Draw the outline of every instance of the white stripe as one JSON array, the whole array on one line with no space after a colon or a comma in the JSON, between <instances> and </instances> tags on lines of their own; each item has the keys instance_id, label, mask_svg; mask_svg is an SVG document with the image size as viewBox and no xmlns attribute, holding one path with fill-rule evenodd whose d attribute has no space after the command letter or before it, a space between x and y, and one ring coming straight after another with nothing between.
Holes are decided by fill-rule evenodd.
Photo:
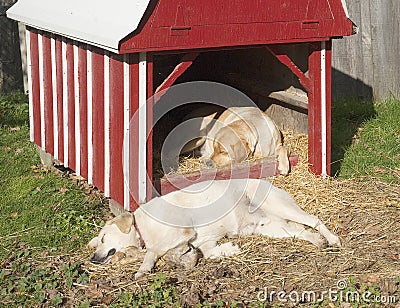
<instances>
[{"instance_id":1,"label":"white stripe","mask_svg":"<svg viewBox=\"0 0 400 308\"><path fill-rule=\"evenodd\" d=\"M138 133L139 137L138 156L138 184L139 182L138 193L139 203L145 203L147 195L146 183L147 175L147 148L146 144L147 136L147 105L146 107L147 99L147 66L146 53L142 51L139 55L139 126Z\"/></svg>"},{"instance_id":2,"label":"white stripe","mask_svg":"<svg viewBox=\"0 0 400 308\"><path fill-rule=\"evenodd\" d=\"M327 125L326 120L327 122L326 89L326 42L321 42L321 136L322 141L321 147L322 147L321 151L322 159L322 175L327 175Z\"/></svg>"},{"instance_id":3,"label":"white stripe","mask_svg":"<svg viewBox=\"0 0 400 308\"><path fill-rule=\"evenodd\" d=\"M53 105L53 127L54 153L54 157L55 159L59 159L58 138L58 102L57 97L58 99L57 88L56 63L56 42L54 38L51 38L51 52L52 74L52 83Z\"/></svg>"},{"instance_id":4,"label":"white stripe","mask_svg":"<svg viewBox=\"0 0 400 308\"><path fill-rule=\"evenodd\" d=\"M34 142L34 125L33 104L33 99L32 78L32 65L31 56L30 35L30 31L26 29L26 39L27 59L27 64L28 84L29 108L29 113L30 133L30 141Z\"/></svg>"},{"instance_id":5,"label":"white stripe","mask_svg":"<svg viewBox=\"0 0 400 308\"><path fill-rule=\"evenodd\" d=\"M110 197L110 94L109 89L110 85L109 74L109 67L110 59L107 53L104 56L104 138L105 164L104 169L105 167L104 178L105 176L104 183L104 193L106 197Z\"/></svg>"},{"instance_id":6,"label":"white stripe","mask_svg":"<svg viewBox=\"0 0 400 308\"><path fill-rule=\"evenodd\" d=\"M93 119L92 108L93 104L92 99L92 53L88 48L87 53L87 101L88 99L87 106L87 117L88 122L87 126L88 138L88 182L93 185L93 142L92 127Z\"/></svg>"},{"instance_id":7,"label":"white stripe","mask_svg":"<svg viewBox=\"0 0 400 308\"><path fill-rule=\"evenodd\" d=\"M349 18L349 15L347 5L345 0L341 0L342 6L345 12L347 18Z\"/></svg>"},{"instance_id":8,"label":"white stripe","mask_svg":"<svg viewBox=\"0 0 400 308\"><path fill-rule=\"evenodd\" d=\"M124 65L123 63L124 70L124 136L123 161L124 183L124 209L128 211L130 210L130 171L129 158L130 140L129 131L130 131L129 127L130 123L129 124L130 118L130 81L129 70L128 55L124 55Z\"/></svg>"},{"instance_id":9,"label":"white stripe","mask_svg":"<svg viewBox=\"0 0 400 308\"><path fill-rule=\"evenodd\" d=\"M45 151L45 141L46 143L45 134L46 129L45 125L44 104L44 79L43 73L44 69L43 56L43 36L40 34L38 34L38 52L39 68L38 66L39 74L39 88L40 106L41 138L41 146Z\"/></svg>"},{"instance_id":10,"label":"white stripe","mask_svg":"<svg viewBox=\"0 0 400 308\"><path fill-rule=\"evenodd\" d=\"M67 69L66 46L66 42L62 41L62 63L63 85L63 129L64 129L63 133L64 137L64 159L63 163L65 167L68 167L69 163L68 150L68 86Z\"/></svg>"},{"instance_id":11,"label":"white stripe","mask_svg":"<svg viewBox=\"0 0 400 308\"><path fill-rule=\"evenodd\" d=\"M79 49L76 42L73 47L74 69L74 90L75 98L74 96L75 110L75 143L76 165L76 174L79 176L81 172L80 169L80 150L81 146L80 131L80 104L79 99L80 95L79 78Z\"/></svg>"}]
</instances>

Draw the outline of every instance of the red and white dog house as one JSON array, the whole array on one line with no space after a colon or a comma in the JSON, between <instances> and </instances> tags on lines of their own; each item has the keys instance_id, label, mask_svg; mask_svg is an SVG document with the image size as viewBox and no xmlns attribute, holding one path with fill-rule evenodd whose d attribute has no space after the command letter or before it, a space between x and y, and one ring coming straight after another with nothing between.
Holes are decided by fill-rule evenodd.
<instances>
[{"instance_id":1,"label":"red and white dog house","mask_svg":"<svg viewBox=\"0 0 400 308\"><path fill-rule=\"evenodd\" d=\"M309 164L316 174L329 174L330 162L331 64L331 39L354 34L354 25L348 16L345 0L261 0L231 1L141 0L135 1L123 0L113 3L98 0L72 1L50 0L20 0L6 12L8 17L26 24L29 90L31 140L99 188L109 197L130 209L152 197L151 183L147 180L152 178L152 145L150 132L154 100L147 100L156 93L167 90L192 63L200 53L212 50L264 46L296 75L308 94ZM182 53L181 61L157 89L153 90L153 56L165 53ZM308 63L308 73L301 71L280 48L280 44L296 43L309 42ZM139 120L136 127L129 127L130 118L139 109ZM124 148L123 139L128 132L130 140ZM128 149L136 149L133 155L122 155ZM125 176L128 180L124 182L123 165L128 166Z\"/></svg>"}]
</instances>

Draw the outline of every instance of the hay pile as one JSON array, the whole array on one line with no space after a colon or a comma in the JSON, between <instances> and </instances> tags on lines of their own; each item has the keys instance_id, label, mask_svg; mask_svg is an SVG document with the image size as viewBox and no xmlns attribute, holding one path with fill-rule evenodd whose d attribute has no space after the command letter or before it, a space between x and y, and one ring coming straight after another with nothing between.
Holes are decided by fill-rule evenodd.
<instances>
[{"instance_id":1,"label":"hay pile","mask_svg":"<svg viewBox=\"0 0 400 308\"><path fill-rule=\"evenodd\" d=\"M365 285L377 284L384 295L398 289L395 278L400 278L400 187L382 183L373 179L356 179L348 180L318 177L308 172L307 159L307 136L285 133L285 142L291 146L291 152L299 155L300 161L288 177L278 176L271 179L273 184L288 191L307 212L318 216L328 227L339 235L343 244L342 249L330 248L320 250L307 242L292 239L276 240L258 236L253 236L235 239L234 242L240 245L242 251L239 255L221 260L201 260L193 271L185 271L160 261L155 272L137 281L131 280L139 267L139 263L126 266L95 266L87 262L86 269L90 274L92 283L97 285L103 292L103 296L115 296L122 291L139 292L148 288L149 282L160 272L164 272L180 294L181 303L190 306L204 301L215 302L220 299L226 302L257 303L257 295L267 287L269 291L301 292L306 291L322 292L337 288L338 283L349 284L350 277ZM313 304L308 301L302 305L307 306ZM293 305L289 300L284 306ZM274 301L278 303L275 296Z\"/></svg>"}]
</instances>

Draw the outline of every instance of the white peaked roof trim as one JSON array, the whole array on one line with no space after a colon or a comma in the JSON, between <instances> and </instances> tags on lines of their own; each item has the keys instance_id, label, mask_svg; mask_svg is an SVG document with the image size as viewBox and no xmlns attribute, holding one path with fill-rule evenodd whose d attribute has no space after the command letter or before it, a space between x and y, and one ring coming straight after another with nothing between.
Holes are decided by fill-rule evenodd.
<instances>
[{"instance_id":1,"label":"white peaked roof trim","mask_svg":"<svg viewBox=\"0 0 400 308\"><path fill-rule=\"evenodd\" d=\"M27 25L71 38L75 40L95 45L114 52L118 52L119 42L128 35L136 30L148 6L150 0L115 0L111 2L102 0L20 0L7 11L7 16L12 19L19 21Z\"/></svg>"},{"instance_id":2,"label":"white peaked roof trim","mask_svg":"<svg viewBox=\"0 0 400 308\"><path fill-rule=\"evenodd\" d=\"M347 18L349 18L348 8L347 7L346 0L341 0L342 6L345 12Z\"/></svg>"}]
</instances>

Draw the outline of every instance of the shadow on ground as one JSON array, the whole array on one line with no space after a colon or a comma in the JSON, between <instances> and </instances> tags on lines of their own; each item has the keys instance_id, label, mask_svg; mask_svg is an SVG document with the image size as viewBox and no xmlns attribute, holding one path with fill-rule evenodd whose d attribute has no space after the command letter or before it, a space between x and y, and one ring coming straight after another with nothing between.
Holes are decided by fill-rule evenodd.
<instances>
[{"instance_id":1,"label":"shadow on ground","mask_svg":"<svg viewBox=\"0 0 400 308\"><path fill-rule=\"evenodd\" d=\"M333 69L332 95L333 99L332 106L332 156L331 175L335 176L339 175L342 162L346 151L352 143L357 138L360 127L365 122L375 117L375 113L373 101L373 92L372 88L361 81L337 70Z\"/></svg>"}]
</instances>

